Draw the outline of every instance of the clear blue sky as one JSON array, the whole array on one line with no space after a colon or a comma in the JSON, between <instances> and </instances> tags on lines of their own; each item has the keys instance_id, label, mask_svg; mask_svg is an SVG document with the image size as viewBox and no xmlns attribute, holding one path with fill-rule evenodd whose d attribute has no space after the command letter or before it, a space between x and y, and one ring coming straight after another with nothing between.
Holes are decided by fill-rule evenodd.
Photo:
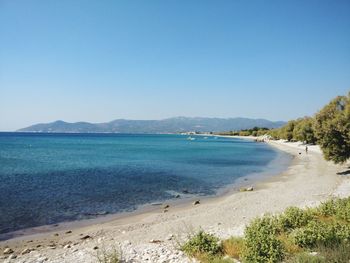
<instances>
[{"instance_id":1,"label":"clear blue sky","mask_svg":"<svg viewBox=\"0 0 350 263\"><path fill-rule=\"evenodd\" d=\"M50 122L56 120L102 122L119 118L142 119L158 119L176 116L237 117L267 118L273 120L285 120L313 114L336 95L346 94L350 89L350 1L328 0L254 1L218 0L139 1L129 0L122 1L34 0L0 0L0 130L12 130L40 122Z\"/></svg>"}]
</instances>

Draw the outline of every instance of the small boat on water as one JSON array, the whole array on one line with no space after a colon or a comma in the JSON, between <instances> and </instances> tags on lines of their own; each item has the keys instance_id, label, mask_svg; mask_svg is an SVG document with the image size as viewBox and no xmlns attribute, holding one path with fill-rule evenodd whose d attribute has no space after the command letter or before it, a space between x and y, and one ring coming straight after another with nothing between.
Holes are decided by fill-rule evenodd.
<instances>
[{"instance_id":1,"label":"small boat on water","mask_svg":"<svg viewBox=\"0 0 350 263\"><path fill-rule=\"evenodd\" d=\"M191 140L192 141L196 139L190 136L186 139L189 140Z\"/></svg>"}]
</instances>

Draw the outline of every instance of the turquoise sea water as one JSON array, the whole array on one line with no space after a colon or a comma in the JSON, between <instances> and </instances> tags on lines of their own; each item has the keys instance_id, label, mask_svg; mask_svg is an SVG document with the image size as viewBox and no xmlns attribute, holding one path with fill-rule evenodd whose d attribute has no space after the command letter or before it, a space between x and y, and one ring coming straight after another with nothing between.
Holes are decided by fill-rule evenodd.
<instances>
[{"instance_id":1,"label":"turquoise sea water","mask_svg":"<svg viewBox=\"0 0 350 263\"><path fill-rule=\"evenodd\" d=\"M241 177L253 174L277 172L276 165L268 165L277 158L287 157L284 153L277 151L266 144L243 140L210 136L192 136L195 140L188 140L188 136L180 135L142 135L120 134L44 134L22 133L0 133L0 234L31 227L93 217L99 214L134 210L139 205L171 199L186 189L189 193L197 195L213 195L221 188L234 183Z\"/></svg>"}]
</instances>

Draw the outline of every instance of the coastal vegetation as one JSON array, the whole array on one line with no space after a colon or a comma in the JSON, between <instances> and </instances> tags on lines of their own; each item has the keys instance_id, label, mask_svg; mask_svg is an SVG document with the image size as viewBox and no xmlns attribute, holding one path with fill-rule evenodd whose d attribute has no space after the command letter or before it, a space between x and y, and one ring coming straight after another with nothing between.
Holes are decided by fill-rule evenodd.
<instances>
[{"instance_id":1,"label":"coastal vegetation","mask_svg":"<svg viewBox=\"0 0 350 263\"><path fill-rule=\"evenodd\" d=\"M317 143L320 147L326 160L332 161L335 163L345 163L350 157L350 92L347 96L339 96L334 99L317 113L314 117L307 117L290 121L284 126L278 129L274 129L267 132L275 139L284 139L290 141L301 141L309 144L313 144Z\"/></svg>"},{"instance_id":2,"label":"coastal vegetation","mask_svg":"<svg viewBox=\"0 0 350 263\"><path fill-rule=\"evenodd\" d=\"M339 96L335 98L312 117L306 117L288 121L286 125L276 129L271 129L255 127L252 129L219 133L223 135L254 136L268 135L274 140L283 139L289 141L300 141L307 144L318 144L322 151L325 159L332 161L335 163L345 163L350 157L350 93L346 96Z\"/></svg>"},{"instance_id":3,"label":"coastal vegetation","mask_svg":"<svg viewBox=\"0 0 350 263\"><path fill-rule=\"evenodd\" d=\"M261 136L265 134L270 131L272 131L268 128L264 127L254 127L250 129L243 129L239 131L232 131L216 133L219 135L234 136Z\"/></svg>"},{"instance_id":4,"label":"coastal vegetation","mask_svg":"<svg viewBox=\"0 0 350 263\"><path fill-rule=\"evenodd\" d=\"M319 207L302 209L295 207L289 207L281 215L265 215L255 219L246 227L243 238L237 237L232 237L226 240L220 240L216 237L201 230L197 234L190 236L188 241L181 246L181 249L188 255L195 258L201 262L207 263L220 262L236 262L233 260L238 260L242 262L249 263L257 262L262 263L286 262L291 263L315 262L320 263L326 262L341 263L349 262L350 258L350 197L342 199L332 199L323 203Z\"/></svg>"},{"instance_id":5,"label":"coastal vegetation","mask_svg":"<svg viewBox=\"0 0 350 263\"><path fill-rule=\"evenodd\" d=\"M342 96L338 97L333 100L318 113L315 118L315 132L317 139L318 143L323 151L324 155L327 160L331 160L337 163L341 163L345 161L350 158L350 92L347 96Z\"/></svg>"},{"instance_id":6,"label":"coastal vegetation","mask_svg":"<svg viewBox=\"0 0 350 263\"><path fill-rule=\"evenodd\" d=\"M121 252L120 252L115 248L110 249L112 250L108 250L104 248L102 250L98 250L97 255L96 253L97 263L121 263L122 261L122 257Z\"/></svg>"},{"instance_id":7,"label":"coastal vegetation","mask_svg":"<svg viewBox=\"0 0 350 263\"><path fill-rule=\"evenodd\" d=\"M206 257L221 255L223 251L222 245L219 241L219 238L218 238L213 235L207 233L202 230L199 231L199 232L194 235L190 236L188 242L184 243L181 247L181 250L185 252L188 255L192 257L201 257L202 255Z\"/></svg>"}]
</instances>

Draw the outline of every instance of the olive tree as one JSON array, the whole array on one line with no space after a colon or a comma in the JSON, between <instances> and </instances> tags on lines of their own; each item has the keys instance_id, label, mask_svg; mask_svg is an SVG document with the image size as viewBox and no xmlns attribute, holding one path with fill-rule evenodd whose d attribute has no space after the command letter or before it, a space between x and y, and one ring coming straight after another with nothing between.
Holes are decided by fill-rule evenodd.
<instances>
[{"instance_id":1,"label":"olive tree","mask_svg":"<svg viewBox=\"0 0 350 263\"><path fill-rule=\"evenodd\" d=\"M339 96L334 99L327 105L316 114L315 119L315 131L318 143L322 149L325 159L333 161L335 163L343 163L350 158L350 92L347 96Z\"/></svg>"},{"instance_id":2,"label":"olive tree","mask_svg":"<svg viewBox=\"0 0 350 263\"><path fill-rule=\"evenodd\" d=\"M293 139L293 134L294 128L296 124L296 121L294 120L290 120L292 121L288 121L288 123L284 126L282 128L281 132L282 138L287 140L290 141Z\"/></svg>"},{"instance_id":3,"label":"olive tree","mask_svg":"<svg viewBox=\"0 0 350 263\"><path fill-rule=\"evenodd\" d=\"M316 138L314 130L314 119L310 117L306 117L297 120L294 129L293 134L293 138L298 141L300 141L311 144L315 144L316 142Z\"/></svg>"}]
</instances>

